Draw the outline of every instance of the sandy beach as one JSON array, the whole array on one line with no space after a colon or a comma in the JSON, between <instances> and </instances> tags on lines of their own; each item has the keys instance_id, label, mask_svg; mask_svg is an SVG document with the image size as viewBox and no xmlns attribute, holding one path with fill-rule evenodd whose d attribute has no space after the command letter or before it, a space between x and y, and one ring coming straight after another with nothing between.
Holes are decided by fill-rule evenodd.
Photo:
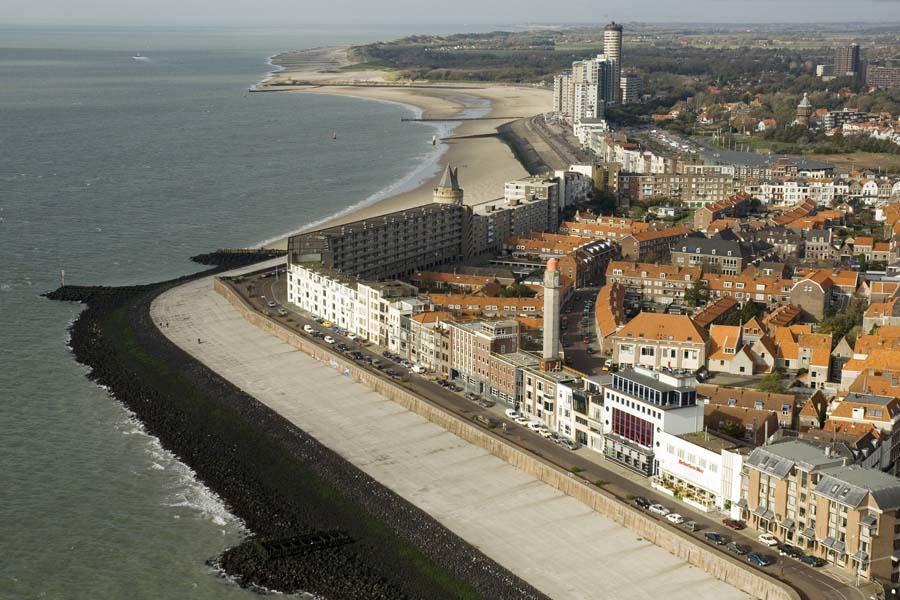
<instances>
[{"instance_id":1,"label":"sandy beach","mask_svg":"<svg viewBox=\"0 0 900 600\"><path fill-rule=\"evenodd\" d=\"M438 142L446 147L440 164L451 164L460 169L460 183L464 190L466 204L475 204L502 197L505 181L529 175L507 145L495 135L498 127L517 118L528 117L551 110L551 91L545 88L492 84L463 83L459 84L416 82L412 86L387 80L384 71L361 71L347 70L345 49L333 48L293 54L294 59L285 65L285 70L274 73L257 87L261 91L278 91L282 93L309 93L343 95L412 105L422 111L423 118L452 120L479 108L485 120L461 121L448 136ZM323 223L319 227L349 222L430 202L432 190L440 176L439 172L415 189L392 196ZM286 238L266 245L273 248L286 247Z\"/></svg>"}]
</instances>

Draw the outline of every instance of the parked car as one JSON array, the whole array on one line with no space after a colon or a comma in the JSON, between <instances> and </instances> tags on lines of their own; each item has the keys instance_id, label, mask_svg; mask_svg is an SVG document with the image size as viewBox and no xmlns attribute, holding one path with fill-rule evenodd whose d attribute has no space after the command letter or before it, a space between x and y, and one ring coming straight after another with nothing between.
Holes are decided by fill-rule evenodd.
<instances>
[{"instance_id":1,"label":"parked car","mask_svg":"<svg viewBox=\"0 0 900 600\"><path fill-rule=\"evenodd\" d=\"M511 419L515 420L516 418L522 416L516 410L512 408L509 408L505 410L505 412L506 416Z\"/></svg>"},{"instance_id":2,"label":"parked car","mask_svg":"<svg viewBox=\"0 0 900 600\"><path fill-rule=\"evenodd\" d=\"M650 500L645 497L639 496L634 498L634 503L639 507L643 509L647 509L653 504Z\"/></svg>"},{"instance_id":3,"label":"parked car","mask_svg":"<svg viewBox=\"0 0 900 600\"><path fill-rule=\"evenodd\" d=\"M654 503L648 508L649 512L657 515L664 516L668 515L671 511L663 505Z\"/></svg>"},{"instance_id":4,"label":"parked car","mask_svg":"<svg viewBox=\"0 0 900 600\"><path fill-rule=\"evenodd\" d=\"M713 543L717 545L726 545L730 541L728 537L721 534L717 532L705 532L704 536L706 540Z\"/></svg>"},{"instance_id":5,"label":"parked car","mask_svg":"<svg viewBox=\"0 0 900 600\"><path fill-rule=\"evenodd\" d=\"M810 555L807 555L800 558L799 560L805 564L815 567L820 567L826 564L826 561L822 558Z\"/></svg>"},{"instance_id":6,"label":"parked car","mask_svg":"<svg viewBox=\"0 0 900 600\"><path fill-rule=\"evenodd\" d=\"M315 330L312 326L307 324L308 325L304 325L303 328L304 332L308 333L313 333Z\"/></svg>"},{"instance_id":7,"label":"parked car","mask_svg":"<svg viewBox=\"0 0 900 600\"><path fill-rule=\"evenodd\" d=\"M452 384L447 388L454 392L462 392L463 388L455 384Z\"/></svg>"},{"instance_id":8,"label":"parked car","mask_svg":"<svg viewBox=\"0 0 900 600\"><path fill-rule=\"evenodd\" d=\"M545 438L550 438L553 434L552 432L547 429L543 428L545 429L538 429L537 432L540 435Z\"/></svg>"},{"instance_id":9,"label":"parked car","mask_svg":"<svg viewBox=\"0 0 900 600\"><path fill-rule=\"evenodd\" d=\"M514 418L513 420L518 424L523 426L527 426L530 422L528 418L525 417L520 415L520 416Z\"/></svg>"},{"instance_id":10,"label":"parked car","mask_svg":"<svg viewBox=\"0 0 900 600\"><path fill-rule=\"evenodd\" d=\"M354 333L350 332L345 336L350 340L353 341L357 340L359 336Z\"/></svg>"},{"instance_id":11,"label":"parked car","mask_svg":"<svg viewBox=\"0 0 900 600\"><path fill-rule=\"evenodd\" d=\"M747 553L747 560L752 564L759 567L764 567L768 566L772 564L772 560L768 557L758 553L754 552Z\"/></svg>"},{"instance_id":12,"label":"parked car","mask_svg":"<svg viewBox=\"0 0 900 600\"><path fill-rule=\"evenodd\" d=\"M726 547L726 549L736 554L741 555L745 555L751 551L751 547L749 546L732 541Z\"/></svg>"},{"instance_id":13,"label":"parked car","mask_svg":"<svg viewBox=\"0 0 900 600\"><path fill-rule=\"evenodd\" d=\"M326 335L325 337L324 335L323 341L329 344L333 344L335 343L335 339L331 336L330 335Z\"/></svg>"},{"instance_id":14,"label":"parked car","mask_svg":"<svg viewBox=\"0 0 900 600\"><path fill-rule=\"evenodd\" d=\"M779 541L772 534L768 533L764 533L758 536L758 541L765 545L770 547L774 547L779 545Z\"/></svg>"},{"instance_id":15,"label":"parked car","mask_svg":"<svg viewBox=\"0 0 900 600\"><path fill-rule=\"evenodd\" d=\"M363 359L364 355L360 352L356 351L350 353L350 355L353 359L358 361Z\"/></svg>"},{"instance_id":16,"label":"parked car","mask_svg":"<svg viewBox=\"0 0 900 600\"><path fill-rule=\"evenodd\" d=\"M564 439L560 440L560 445L561 445L571 451L577 451L581 446L579 443L569 439Z\"/></svg>"},{"instance_id":17,"label":"parked car","mask_svg":"<svg viewBox=\"0 0 900 600\"><path fill-rule=\"evenodd\" d=\"M343 352L346 352L350 350L349 346L343 343L339 343L334 347L339 350Z\"/></svg>"},{"instance_id":18,"label":"parked car","mask_svg":"<svg viewBox=\"0 0 900 600\"><path fill-rule=\"evenodd\" d=\"M283 308L279 308L277 312L278 315L282 317L286 317L288 315L288 311L287 310Z\"/></svg>"},{"instance_id":19,"label":"parked car","mask_svg":"<svg viewBox=\"0 0 900 600\"><path fill-rule=\"evenodd\" d=\"M478 394L476 394L472 392L468 392L463 396L467 399L471 401L477 401L479 398Z\"/></svg>"},{"instance_id":20,"label":"parked car","mask_svg":"<svg viewBox=\"0 0 900 600\"><path fill-rule=\"evenodd\" d=\"M414 373L419 374L423 374L427 372L427 368L420 365L413 365L413 366L410 370Z\"/></svg>"},{"instance_id":21,"label":"parked car","mask_svg":"<svg viewBox=\"0 0 900 600\"><path fill-rule=\"evenodd\" d=\"M450 386L451 385L447 380L443 379L439 379L434 382L438 385L445 388Z\"/></svg>"},{"instance_id":22,"label":"parked car","mask_svg":"<svg viewBox=\"0 0 900 600\"><path fill-rule=\"evenodd\" d=\"M683 523L685 519L680 515L676 513L670 513L666 515L666 519L670 522L677 525Z\"/></svg>"},{"instance_id":23,"label":"parked car","mask_svg":"<svg viewBox=\"0 0 900 600\"><path fill-rule=\"evenodd\" d=\"M785 543L778 546L780 556L789 556L796 559L801 559L804 555L803 551L798 547Z\"/></svg>"},{"instance_id":24,"label":"parked car","mask_svg":"<svg viewBox=\"0 0 900 600\"><path fill-rule=\"evenodd\" d=\"M401 366L408 369L412 367L413 366L411 362L405 359L400 361Z\"/></svg>"},{"instance_id":25,"label":"parked car","mask_svg":"<svg viewBox=\"0 0 900 600\"><path fill-rule=\"evenodd\" d=\"M394 356L391 352L386 350L382 352L382 356L388 359L389 359L393 360Z\"/></svg>"},{"instance_id":26,"label":"parked car","mask_svg":"<svg viewBox=\"0 0 900 600\"><path fill-rule=\"evenodd\" d=\"M680 522L680 526L689 531L693 532L699 530L699 524L692 520L688 520L681 523Z\"/></svg>"},{"instance_id":27,"label":"parked car","mask_svg":"<svg viewBox=\"0 0 900 600\"><path fill-rule=\"evenodd\" d=\"M323 327L330 328L334 326L335 325L331 322L327 320L324 321L320 323Z\"/></svg>"},{"instance_id":28,"label":"parked car","mask_svg":"<svg viewBox=\"0 0 900 600\"><path fill-rule=\"evenodd\" d=\"M492 401L487 399L479 399L478 402L479 405L485 408L490 408L494 406L495 402Z\"/></svg>"},{"instance_id":29,"label":"parked car","mask_svg":"<svg viewBox=\"0 0 900 600\"><path fill-rule=\"evenodd\" d=\"M734 519L727 518L722 521L723 525L733 530L743 530L746 526L742 521Z\"/></svg>"},{"instance_id":30,"label":"parked car","mask_svg":"<svg viewBox=\"0 0 900 600\"><path fill-rule=\"evenodd\" d=\"M387 369L386 371L385 369L385 374L392 378L400 378L403 374L393 369Z\"/></svg>"}]
</instances>

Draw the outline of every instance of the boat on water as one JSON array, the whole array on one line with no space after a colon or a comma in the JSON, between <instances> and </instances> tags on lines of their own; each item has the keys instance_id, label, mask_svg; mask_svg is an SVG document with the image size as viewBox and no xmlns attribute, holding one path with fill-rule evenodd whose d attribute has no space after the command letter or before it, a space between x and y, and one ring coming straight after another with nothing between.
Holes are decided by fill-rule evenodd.
<instances>
[{"instance_id":1,"label":"boat on water","mask_svg":"<svg viewBox=\"0 0 900 600\"><path fill-rule=\"evenodd\" d=\"M132 59L138 61L150 61L149 57L144 56L139 51L136 55L132 56Z\"/></svg>"},{"instance_id":2,"label":"boat on water","mask_svg":"<svg viewBox=\"0 0 900 600\"><path fill-rule=\"evenodd\" d=\"M336 140L337 139L337 135L336 132L333 132L332 135L332 140Z\"/></svg>"},{"instance_id":3,"label":"boat on water","mask_svg":"<svg viewBox=\"0 0 900 600\"><path fill-rule=\"evenodd\" d=\"M432 140L432 145L436 147L437 139L436 135L433 135Z\"/></svg>"}]
</instances>

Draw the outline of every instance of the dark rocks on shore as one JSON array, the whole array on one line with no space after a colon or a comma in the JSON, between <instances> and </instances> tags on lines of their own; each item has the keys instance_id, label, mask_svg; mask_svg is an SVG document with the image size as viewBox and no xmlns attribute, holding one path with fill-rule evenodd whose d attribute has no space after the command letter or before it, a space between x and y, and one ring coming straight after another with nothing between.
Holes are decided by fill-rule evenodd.
<instances>
[{"instance_id":1,"label":"dark rocks on shore","mask_svg":"<svg viewBox=\"0 0 900 600\"><path fill-rule=\"evenodd\" d=\"M122 288L61 288L48 297L85 302L89 305L72 327L71 345L78 361L91 367L91 378L109 387L112 393L138 416L149 431L196 472L198 477L221 497L254 534L254 539L265 540L323 530L345 530L353 542L307 553L277 558L265 556L250 542L227 550L217 560L225 572L246 586L285 592L305 591L327 598L543 598L542 594L451 533L431 517L374 480L286 420L216 374L169 341L151 321L149 305L160 292L198 274L163 284Z\"/></svg>"},{"instance_id":2,"label":"dark rocks on shore","mask_svg":"<svg viewBox=\"0 0 900 600\"><path fill-rule=\"evenodd\" d=\"M228 270L256 262L280 257L285 255L286 251L282 250L260 249L220 249L215 252L200 254L191 257L191 260L199 264L222 267Z\"/></svg>"}]
</instances>

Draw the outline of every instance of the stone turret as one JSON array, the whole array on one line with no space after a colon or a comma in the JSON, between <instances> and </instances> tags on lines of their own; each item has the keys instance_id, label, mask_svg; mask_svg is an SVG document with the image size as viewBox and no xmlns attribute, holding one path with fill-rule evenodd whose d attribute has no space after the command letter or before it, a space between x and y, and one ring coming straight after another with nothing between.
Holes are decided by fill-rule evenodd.
<instances>
[{"instance_id":1,"label":"stone turret","mask_svg":"<svg viewBox=\"0 0 900 600\"><path fill-rule=\"evenodd\" d=\"M440 181L433 191L433 202L444 204L452 204L461 206L463 203L463 189L459 187L458 178L458 168L454 169L449 165L447 165Z\"/></svg>"},{"instance_id":2,"label":"stone turret","mask_svg":"<svg viewBox=\"0 0 900 600\"><path fill-rule=\"evenodd\" d=\"M548 262L545 270L544 281L543 347L541 366L545 370L557 370L561 367L560 352L560 276L557 258L551 258Z\"/></svg>"},{"instance_id":3,"label":"stone turret","mask_svg":"<svg viewBox=\"0 0 900 600\"><path fill-rule=\"evenodd\" d=\"M803 98L797 107L796 118L796 122L797 124L808 128L810 124L810 118L813 112L813 107L808 97L808 93L804 93Z\"/></svg>"}]
</instances>

